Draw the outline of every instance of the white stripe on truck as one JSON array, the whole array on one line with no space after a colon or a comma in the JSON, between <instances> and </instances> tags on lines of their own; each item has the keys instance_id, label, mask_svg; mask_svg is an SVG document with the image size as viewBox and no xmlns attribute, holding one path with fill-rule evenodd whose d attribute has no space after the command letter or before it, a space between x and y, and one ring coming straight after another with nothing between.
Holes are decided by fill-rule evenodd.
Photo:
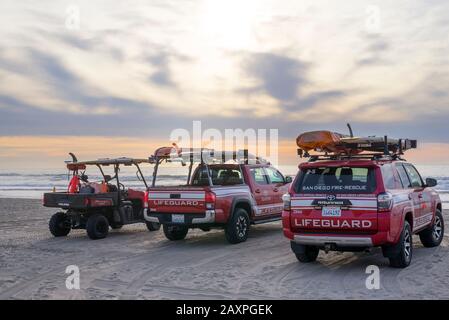
<instances>
[{"instance_id":1,"label":"white stripe on truck","mask_svg":"<svg viewBox=\"0 0 449 320\"><path fill-rule=\"evenodd\" d=\"M352 199L348 199L338 198L338 200L348 200L353 204L351 205L355 207L366 208L377 208L377 201L376 199L366 200ZM293 198L291 201L291 206L294 207L311 207L314 200L310 199L311 200L306 200L299 198Z\"/></svg>"},{"instance_id":2,"label":"white stripe on truck","mask_svg":"<svg viewBox=\"0 0 449 320\"><path fill-rule=\"evenodd\" d=\"M153 192L149 191L148 198L151 200L157 200L174 199L172 200L180 199L187 200L185 199L193 200L191 199L200 200L204 200L205 198L205 192L194 192L196 193L190 192L175 192L177 191L169 192ZM171 198L172 193L173 194L180 195L180 197L178 198Z\"/></svg>"}]
</instances>

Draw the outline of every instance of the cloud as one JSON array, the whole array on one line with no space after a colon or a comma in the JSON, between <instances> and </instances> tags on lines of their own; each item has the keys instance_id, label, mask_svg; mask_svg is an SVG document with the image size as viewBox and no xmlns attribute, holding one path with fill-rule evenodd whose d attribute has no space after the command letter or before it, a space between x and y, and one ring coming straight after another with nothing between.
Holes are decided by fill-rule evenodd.
<instances>
[{"instance_id":1,"label":"cloud","mask_svg":"<svg viewBox=\"0 0 449 320\"><path fill-rule=\"evenodd\" d=\"M260 90L264 91L274 98L283 101L290 101L296 98L301 86L308 84L305 76L307 69L307 65L297 59L293 59L282 55L270 53L258 53L252 55L246 62L245 68L248 73L257 79L260 83L252 90Z\"/></svg>"},{"instance_id":2,"label":"cloud","mask_svg":"<svg viewBox=\"0 0 449 320\"><path fill-rule=\"evenodd\" d=\"M385 38L380 35L375 35L362 33L363 41L368 43L365 46L357 59L356 64L358 67L369 66L392 64L392 62L385 58L391 46Z\"/></svg>"},{"instance_id":3,"label":"cloud","mask_svg":"<svg viewBox=\"0 0 449 320\"><path fill-rule=\"evenodd\" d=\"M449 5L442 1L429 4L413 0L402 6L392 2L379 3L382 20L379 35L368 34L364 29L367 1L349 1L344 4L318 0L298 2L255 1L245 13L245 33L243 38L237 28L228 28L228 19L204 19L203 1L175 2L141 2L130 7L125 3L118 3L114 6L80 0L81 25L79 30L67 30L64 26L65 5L44 1L39 9L27 2L4 2L5 18L0 21L0 130L1 134L64 134L68 131L81 135L90 134L146 136L166 135L171 129L179 127L190 128L192 120L201 119L208 127L225 128L281 128L280 135L291 139L301 130L321 128L337 129L348 120L361 124L363 131L373 134L380 130L410 135L417 131L428 141L446 139L444 119L448 117L448 97L449 83L447 25ZM211 37L210 30L219 31L222 39ZM228 15L233 16L233 3L226 5Z\"/></svg>"},{"instance_id":4,"label":"cloud","mask_svg":"<svg viewBox=\"0 0 449 320\"><path fill-rule=\"evenodd\" d=\"M171 73L169 67L169 54L166 52L161 52L149 58L150 63L155 66L156 70L150 77L150 81L155 84L162 86L174 87L176 86L171 78Z\"/></svg>"}]
</instances>

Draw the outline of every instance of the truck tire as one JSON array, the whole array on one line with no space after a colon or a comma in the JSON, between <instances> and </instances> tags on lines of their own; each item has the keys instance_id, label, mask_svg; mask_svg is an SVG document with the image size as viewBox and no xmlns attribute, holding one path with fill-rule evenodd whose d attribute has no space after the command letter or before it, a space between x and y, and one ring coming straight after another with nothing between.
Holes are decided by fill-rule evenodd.
<instances>
[{"instance_id":1,"label":"truck tire","mask_svg":"<svg viewBox=\"0 0 449 320\"><path fill-rule=\"evenodd\" d=\"M317 258L319 253L319 249L317 247L313 246L309 246L305 245L302 253L295 253L297 260L303 263L308 263L316 261Z\"/></svg>"},{"instance_id":2,"label":"truck tire","mask_svg":"<svg viewBox=\"0 0 449 320\"><path fill-rule=\"evenodd\" d=\"M152 222L145 221L147 222L145 222L147 227L147 228L150 232L153 231L157 231L159 230L161 226L160 223Z\"/></svg>"},{"instance_id":3,"label":"truck tire","mask_svg":"<svg viewBox=\"0 0 449 320\"><path fill-rule=\"evenodd\" d=\"M440 210L438 208L435 213L435 217L434 222L430 227L424 230L419 233L420 240L424 247L434 247L439 246L442 241L444 234L444 222L443 217Z\"/></svg>"},{"instance_id":4,"label":"truck tire","mask_svg":"<svg viewBox=\"0 0 449 320\"><path fill-rule=\"evenodd\" d=\"M90 239L95 240L104 238L108 235L109 229L109 224L107 219L104 215L100 214L93 214L88 218L86 228L87 233Z\"/></svg>"},{"instance_id":5,"label":"truck tire","mask_svg":"<svg viewBox=\"0 0 449 320\"><path fill-rule=\"evenodd\" d=\"M176 241L181 240L185 238L188 232L188 227L182 226L175 226L163 225L163 231L166 238L172 241Z\"/></svg>"},{"instance_id":6,"label":"truck tire","mask_svg":"<svg viewBox=\"0 0 449 320\"><path fill-rule=\"evenodd\" d=\"M248 237L250 225L249 217L247 211L242 208L237 208L236 210L228 222L228 224L225 229L225 235L228 242L232 244L235 244L246 241Z\"/></svg>"},{"instance_id":7,"label":"truck tire","mask_svg":"<svg viewBox=\"0 0 449 320\"><path fill-rule=\"evenodd\" d=\"M67 219L68 219L67 215L63 212L58 212L53 215L52 216L49 222L49 229L53 236L58 237L67 236L71 230L71 228L67 223Z\"/></svg>"},{"instance_id":8,"label":"truck tire","mask_svg":"<svg viewBox=\"0 0 449 320\"><path fill-rule=\"evenodd\" d=\"M393 256L389 258L390 266L397 268L404 268L410 265L412 259L413 247L412 234L411 227L408 221L404 221L403 229L399 239L398 243L393 246L393 251L398 253Z\"/></svg>"}]
</instances>

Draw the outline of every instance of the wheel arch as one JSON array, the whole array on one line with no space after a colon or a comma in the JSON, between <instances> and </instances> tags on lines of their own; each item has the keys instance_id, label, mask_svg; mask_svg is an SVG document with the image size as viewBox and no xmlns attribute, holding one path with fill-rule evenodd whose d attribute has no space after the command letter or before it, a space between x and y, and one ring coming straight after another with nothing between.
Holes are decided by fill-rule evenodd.
<instances>
[{"instance_id":1,"label":"wheel arch","mask_svg":"<svg viewBox=\"0 0 449 320\"><path fill-rule=\"evenodd\" d=\"M236 210L236 209L241 208L246 210L249 216L250 220L252 219L252 207L250 202L249 199L245 198L235 198L232 205L230 214L229 219L233 216Z\"/></svg>"},{"instance_id":2,"label":"wheel arch","mask_svg":"<svg viewBox=\"0 0 449 320\"><path fill-rule=\"evenodd\" d=\"M405 213L403 221L401 228L402 230L404 222L407 221L410 225L412 232L414 228L413 219L413 215L411 211L409 211Z\"/></svg>"}]
</instances>

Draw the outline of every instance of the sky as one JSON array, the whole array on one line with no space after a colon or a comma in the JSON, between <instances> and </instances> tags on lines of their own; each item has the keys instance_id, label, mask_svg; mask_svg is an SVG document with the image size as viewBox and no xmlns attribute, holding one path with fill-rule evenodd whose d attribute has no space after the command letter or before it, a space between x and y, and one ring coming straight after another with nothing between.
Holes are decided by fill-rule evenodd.
<instances>
[{"instance_id":1,"label":"sky","mask_svg":"<svg viewBox=\"0 0 449 320\"><path fill-rule=\"evenodd\" d=\"M1 0L0 6L0 165L4 168L28 167L40 158L39 166L60 165L70 150L82 158L112 156L148 156L157 146L169 144L170 133L177 128L191 129L193 120L202 121L202 127L222 130L230 128L279 129L280 162L296 164L295 137L303 131L324 129L347 133L346 123L350 121L356 135L385 135L418 139L420 148L410 153L410 158L421 163L449 164L449 2L442 0L374 1L355 0L339 1L238 0L56 1L19 1Z\"/></svg>"}]
</instances>

